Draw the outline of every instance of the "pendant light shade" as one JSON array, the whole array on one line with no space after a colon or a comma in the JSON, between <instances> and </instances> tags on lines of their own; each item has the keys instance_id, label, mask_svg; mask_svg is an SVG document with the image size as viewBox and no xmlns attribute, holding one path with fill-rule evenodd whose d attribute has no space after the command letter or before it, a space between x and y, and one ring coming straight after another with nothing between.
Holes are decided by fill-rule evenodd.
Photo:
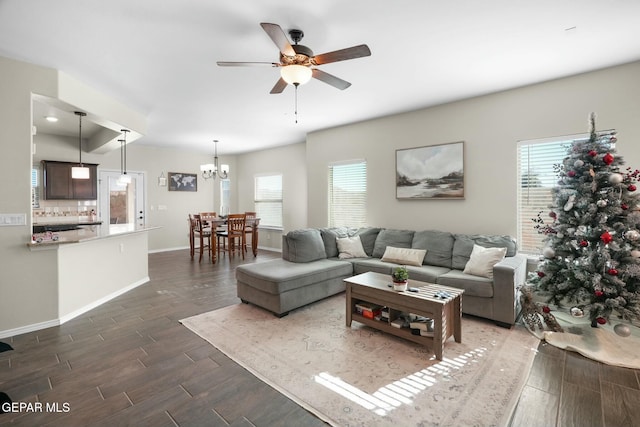
<instances>
[{"instance_id":1,"label":"pendant light shade","mask_svg":"<svg viewBox=\"0 0 640 427\"><path fill-rule=\"evenodd\" d=\"M82 162L82 117L86 116L86 113L78 111L74 112L74 113L79 117L79 131L78 135L79 155L79 161L78 166L74 166L71 171L72 179L90 179L90 169L84 166Z\"/></svg>"},{"instance_id":2,"label":"pendant light shade","mask_svg":"<svg viewBox=\"0 0 640 427\"><path fill-rule=\"evenodd\" d=\"M214 163L204 164L200 165L201 172L204 179L214 178L218 176L222 179L228 178L229 171L230 169L228 164L218 165L217 146L218 140L214 140Z\"/></svg>"}]
</instances>

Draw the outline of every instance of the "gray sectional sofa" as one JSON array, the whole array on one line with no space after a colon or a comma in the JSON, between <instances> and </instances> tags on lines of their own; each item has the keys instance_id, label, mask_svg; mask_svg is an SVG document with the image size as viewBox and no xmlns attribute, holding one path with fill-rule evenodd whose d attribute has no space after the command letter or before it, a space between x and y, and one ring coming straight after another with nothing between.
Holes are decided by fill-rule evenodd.
<instances>
[{"instance_id":1,"label":"gray sectional sofa","mask_svg":"<svg viewBox=\"0 0 640 427\"><path fill-rule=\"evenodd\" d=\"M391 274L392 269L400 264L395 262L381 261L388 247L427 250L421 265L407 265L411 279L465 289L462 307L465 313L493 320L500 325L508 327L513 325L520 309L517 288L524 283L526 275L526 257L517 253L516 242L508 236L467 235L431 230L419 231L388 229L367 227L359 229L339 228L312 228L292 231L283 236L282 259L239 266L236 271L238 297L245 303L251 303L264 308L282 317L292 310L346 290L343 279L369 271ZM506 248L506 256L493 267L493 278L463 273L475 244L484 248ZM340 259L337 240L350 236L358 236L367 257Z\"/></svg>"}]
</instances>

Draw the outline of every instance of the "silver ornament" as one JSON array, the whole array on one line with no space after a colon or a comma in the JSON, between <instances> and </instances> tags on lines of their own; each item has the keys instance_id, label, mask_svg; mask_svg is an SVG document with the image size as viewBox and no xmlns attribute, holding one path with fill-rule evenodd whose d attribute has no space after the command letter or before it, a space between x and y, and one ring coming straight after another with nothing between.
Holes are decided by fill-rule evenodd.
<instances>
[{"instance_id":1,"label":"silver ornament","mask_svg":"<svg viewBox=\"0 0 640 427\"><path fill-rule=\"evenodd\" d=\"M630 253L632 257L636 258L640 258L640 250L632 250Z\"/></svg>"},{"instance_id":2,"label":"silver ornament","mask_svg":"<svg viewBox=\"0 0 640 427\"><path fill-rule=\"evenodd\" d=\"M606 207L607 205L607 201L605 200L598 200L596 203L598 207Z\"/></svg>"},{"instance_id":3,"label":"silver ornament","mask_svg":"<svg viewBox=\"0 0 640 427\"><path fill-rule=\"evenodd\" d=\"M579 159L575 161L574 164L575 167L578 168L582 167L584 164L585 163L581 160Z\"/></svg>"},{"instance_id":4,"label":"silver ornament","mask_svg":"<svg viewBox=\"0 0 640 427\"><path fill-rule=\"evenodd\" d=\"M613 184L619 184L623 181L623 177L621 174L617 173L614 173L609 176L609 182Z\"/></svg>"},{"instance_id":5,"label":"silver ornament","mask_svg":"<svg viewBox=\"0 0 640 427\"><path fill-rule=\"evenodd\" d=\"M574 307L570 309L570 312L573 317L583 317L584 313L582 312L584 311L577 307Z\"/></svg>"},{"instance_id":6,"label":"silver ornament","mask_svg":"<svg viewBox=\"0 0 640 427\"><path fill-rule=\"evenodd\" d=\"M636 230L628 230L624 235L627 239L632 240L638 240L640 237L640 232L639 232Z\"/></svg>"},{"instance_id":7,"label":"silver ornament","mask_svg":"<svg viewBox=\"0 0 640 427\"><path fill-rule=\"evenodd\" d=\"M629 325L620 323L614 326L614 332L618 335L622 337L628 337L631 335L631 331Z\"/></svg>"},{"instance_id":8,"label":"silver ornament","mask_svg":"<svg viewBox=\"0 0 640 427\"><path fill-rule=\"evenodd\" d=\"M553 259L555 256L555 252L553 248L549 247L545 247L542 253L545 258L549 259Z\"/></svg>"}]
</instances>

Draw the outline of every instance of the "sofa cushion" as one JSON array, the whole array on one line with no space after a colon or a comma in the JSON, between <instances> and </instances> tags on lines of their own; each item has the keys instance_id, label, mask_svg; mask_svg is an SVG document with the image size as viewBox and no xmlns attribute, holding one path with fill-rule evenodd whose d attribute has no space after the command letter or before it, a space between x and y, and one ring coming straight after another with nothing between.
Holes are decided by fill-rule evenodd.
<instances>
[{"instance_id":1,"label":"sofa cushion","mask_svg":"<svg viewBox=\"0 0 640 427\"><path fill-rule=\"evenodd\" d=\"M395 263L404 265L421 266L426 255L427 251L422 249L396 248L388 245L381 259L382 261Z\"/></svg>"},{"instance_id":2,"label":"sofa cushion","mask_svg":"<svg viewBox=\"0 0 640 427\"><path fill-rule=\"evenodd\" d=\"M452 254L454 243L454 237L452 233L448 232L432 230L418 231L414 233L411 247L415 249L425 249L427 252L422 264L451 268L452 264Z\"/></svg>"},{"instance_id":3,"label":"sofa cushion","mask_svg":"<svg viewBox=\"0 0 640 427\"><path fill-rule=\"evenodd\" d=\"M301 263L305 263L326 258L325 248L319 229L301 229L291 231L285 235L286 242L288 249L288 260L292 262Z\"/></svg>"},{"instance_id":4,"label":"sofa cushion","mask_svg":"<svg viewBox=\"0 0 640 427\"><path fill-rule=\"evenodd\" d=\"M397 264L384 262L377 258L360 258L352 260L353 268L353 274L355 275L371 271L383 274L388 274L391 283L391 277L392 269L398 266Z\"/></svg>"},{"instance_id":5,"label":"sofa cushion","mask_svg":"<svg viewBox=\"0 0 640 427\"><path fill-rule=\"evenodd\" d=\"M463 296L463 305L465 296L492 298L494 294L493 289L493 283L492 279L476 276L466 274L459 270L452 270L439 276L435 282L438 284L466 290Z\"/></svg>"},{"instance_id":6,"label":"sofa cushion","mask_svg":"<svg viewBox=\"0 0 640 427\"><path fill-rule=\"evenodd\" d=\"M452 255L452 268L460 270L464 270L473 249L474 244L484 247L500 247L507 248L506 256L510 257L515 255L517 251L517 246L515 240L509 236L502 236L474 235L456 234Z\"/></svg>"},{"instance_id":7,"label":"sofa cushion","mask_svg":"<svg viewBox=\"0 0 640 427\"><path fill-rule=\"evenodd\" d=\"M372 256L374 245L378 235L381 230L380 228L368 227L363 227L350 232L351 237L356 235L360 236L361 242L367 256Z\"/></svg>"},{"instance_id":8,"label":"sofa cushion","mask_svg":"<svg viewBox=\"0 0 640 427\"><path fill-rule=\"evenodd\" d=\"M354 258L367 257L362 245L360 237L356 235L351 237L337 238L337 245L339 253L339 259L345 259Z\"/></svg>"},{"instance_id":9,"label":"sofa cushion","mask_svg":"<svg viewBox=\"0 0 640 427\"><path fill-rule=\"evenodd\" d=\"M487 248L474 244L474 246L469 260L464 268L463 273L484 277L491 279L493 278L493 266L504 258L506 253L507 248Z\"/></svg>"},{"instance_id":10,"label":"sofa cushion","mask_svg":"<svg viewBox=\"0 0 640 427\"><path fill-rule=\"evenodd\" d=\"M376 258L380 258L383 256L387 246L402 248L411 248L414 232L413 230L405 230L383 229L379 232L375 241L372 256Z\"/></svg>"},{"instance_id":11,"label":"sofa cushion","mask_svg":"<svg viewBox=\"0 0 640 427\"><path fill-rule=\"evenodd\" d=\"M296 263L280 259L252 264L244 264L237 267L236 272L236 277L238 281L264 292L277 295L281 293L312 285L335 278L348 277L352 275L352 265L347 261L321 259L311 263Z\"/></svg>"},{"instance_id":12,"label":"sofa cushion","mask_svg":"<svg viewBox=\"0 0 640 427\"><path fill-rule=\"evenodd\" d=\"M330 228L319 228L321 235L325 247L325 251L327 258L337 257L339 253L337 245L336 239L346 237L349 235L349 230L345 227L334 227Z\"/></svg>"},{"instance_id":13,"label":"sofa cushion","mask_svg":"<svg viewBox=\"0 0 640 427\"><path fill-rule=\"evenodd\" d=\"M432 283L436 283L438 277L450 271L450 268L442 267L438 266L424 265L419 267L413 266L408 266L407 268L409 275L409 280L415 280L423 282Z\"/></svg>"}]
</instances>

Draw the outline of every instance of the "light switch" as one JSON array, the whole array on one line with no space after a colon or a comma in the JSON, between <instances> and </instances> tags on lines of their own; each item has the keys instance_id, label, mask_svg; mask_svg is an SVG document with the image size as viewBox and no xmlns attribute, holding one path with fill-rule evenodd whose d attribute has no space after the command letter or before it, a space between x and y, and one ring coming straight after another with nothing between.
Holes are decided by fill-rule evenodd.
<instances>
[{"instance_id":1,"label":"light switch","mask_svg":"<svg viewBox=\"0 0 640 427\"><path fill-rule=\"evenodd\" d=\"M26 214L0 214L0 226L21 226L26 225Z\"/></svg>"}]
</instances>

